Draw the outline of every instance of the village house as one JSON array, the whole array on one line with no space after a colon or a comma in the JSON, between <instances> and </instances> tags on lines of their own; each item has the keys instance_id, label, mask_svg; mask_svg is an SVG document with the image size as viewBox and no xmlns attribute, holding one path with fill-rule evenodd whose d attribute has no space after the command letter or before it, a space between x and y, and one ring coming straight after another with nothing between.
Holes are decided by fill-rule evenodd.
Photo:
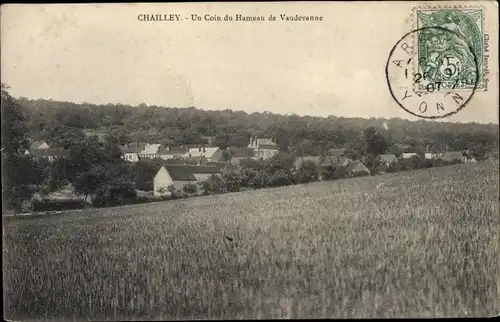
<instances>
[{"instance_id":1,"label":"village house","mask_svg":"<svg viewBox=\"0 0 500 322\"><path fill-rule=\"evenodd\" d=\"M163 165L156 174L153 181L154 187L154 195L166 195L170 194L169 187L172 185L175 191L181 191L187 184L196 184L199 189L203 182L209 179L211 175L220 173L220 169L215 166L205 166L175 165Z\"/></svg>"},{"instance_id":2,"label":"village house","mask_svg":"<svg viewBox=\"0 0 500 322\"><path fill-rule=\"evenodd\" d=\"M183 157L186 158L191 158L198 159L200 163L206 162L221 161L223 157L223 155L222 150L218 147L200 147L196 148L191 148L185 153Z\"/></svg>"},{"instance_id":3,"label":"village house","mask_svg":"<svg viewBox=\"0 0 500 322\"><path fill-rule=\"evenodd\" d=\"M109 134L107 132L103 130L87 129L82 129L82 131L87 138L94 136L96 136L98 140L98 141L103 142L105 141L105 137Z\"/></svg>"},{"instance_id":4,"label":"village house","mask_svg":"<svg viewBox=\"0 0 500 322\"><path fill-rule=\"evenodd\" d=\"M122 155L122 159L123 159L130 162L136 162L140 160L139 154L145 148L146 144L142 143L131 143L133 144L126 145L122 147L121 146Z\"/></svg>"},{"instance_id":5,"label":"village house","mask_svg":"<svg viewBox=\"0 0 500 322\"><path fill-rule=\"evenodd\" d=\"M182 158L188 151L188 149L181 146L173 147L169 145L167 146L161 146L158 150L158 157L164 160L175 159L182 159Z\"/></svg>"},{"instance_id":6,"label":"village house","mask_svg":"<svg viewBox=\"0 0 500 322\"><path fill-rule=\"evenodd\" d=\"M409 153L405 152L401 154L401 158L404 159L411 159L413 157L419 155L416 153L412 153L414 152Z\"/></svg>"},{"instance_id":7,"label":"village house","mask_svg":"<svg viewBox=\"0 0 500 322\"><path fill-rule=\"evenodd\" d=\"M359 161L352 161L344 168L343 169L344 173L348 176L358 176L369 175L371 174L370 170L361 162Z\"/></svg>"},{"instance_id":8,"label":"village house","mask_svg":"<svg viewBox=\"0 0 500 322\"><path fill-rule=\"evenodd\" d=\"M232 146L227 148L227 151L229 155L230 163L233 165L240 165L241 161L245 159L254 159L254 150L250 148L246 147L236 147Z\"/></svg>"},{"instance_id":9,"label":"village house","mask_svg":"<svg viewBox=\"0 0 500 322\"><path fill-rule=\"evenodd\" d=\"M45 142L47 141L42 140L40 141L35 141L31 143L29 150L45 149L49 149L51 147Z\"/></svg>"},{"instance_id":10,"label":"village house","mask_svg":"<svg viewBox=\"0 0 500 322\"><path fill-rule=\"evenodd\" d=\"M248 147L254 150L254 157L260 159L265 160L271 158L279 152L279 148L276 143L276 139L271 140L266 138L260 139L255 137L251 137Z\"/></svg>"},{"instance_id":11,"label":"village house","mask_svg":"<svg viewBox=\"0 0 500 322\"><path fill-rule=\"evenodd\" d=\"M201 136L201 139L206 140L209 146L211 146L215 141L216 137L214 136Z\"/></svg>"},{"instance_id":12,"label":"village house","mask_svg":"<svg viewBox=\"0 0 500 322\"><path fill-rule=\"evenodd\" d=\"M426 152L424 155L426 160L434 160L442 158L442 157L444 154L445 153L433 152Z\"/></svg>"},{"instance_id":13,"label":"village house","mask_svg":"<svg viewBox=\"0 0 500 322\"><path fill-rule=\"evenodd\" d=\"M45 159L51 162L59 158L67 158L71 155L70 154L69 150L50 148L44 148L40 149L34 149L30 151L28 149L25 154L29 155L35 159Z\"/></svg>"},{"instance_id":14,"label":"village house","mask_svg":"<svg viewBox=\"0 0 500 322\"><path fill-rule=\"evenodd\" d=\"M158 155L161 144L153 144L147 143L142 150L138 153L139 159L154 159L158 157Z\"/></svg>"},{"instance_id":15,"label":"village house","mask_svg":"<svg viewBox=\"0 0 500 322\"><path fill-rule=\"evenodd\" d=\"M398 161L397 157L393 154L383 154L378 156L378 159L381 165L388 167L393 164L396 164Z\"/></svg>"},{"instance_id":16,"label":"village house","mask_svg":"<svg viewBox=\"0 0 500 322\"><path fill-rule=\"evenodd\" d=\"M345 149L343 148L336 148L328 150L328 155L333 159L331 160L335 163L337 163L342 159L345 152Z\"/></svg>"}]
</instances>

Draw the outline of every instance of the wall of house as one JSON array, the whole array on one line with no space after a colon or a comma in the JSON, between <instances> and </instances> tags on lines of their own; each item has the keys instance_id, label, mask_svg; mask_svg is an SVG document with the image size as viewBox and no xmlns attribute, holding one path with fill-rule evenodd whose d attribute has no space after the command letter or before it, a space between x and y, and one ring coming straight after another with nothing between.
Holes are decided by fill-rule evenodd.
<instances>
[{"instance_id":1,"label":"wall of house","mask_svg":"<svg viewBox=\"0 0 500 322\"><path fill-rule=\"evenodd\" d=\"M123 159L127 161L133 162L137 162L139 160L138 155L137 153L126 153L123 155Z\"/></svg>"},{"instance_id":2,"label":"wall of house","mask_svg":"<svg viewBox=\"0 0 500 322\"><path fill-rule=\"evenodd\" d=\"M168 154L169 155L165 154L163 154L159 155L160 158L164 160L167 160L174 159L174 155Z\"/></svg>"},{"instance_id":3,"label":"wall of house","mask_svg":"<svg viewBox=\"0 0 500 322\"><path fill-rule=\"evenodd\" d=\"M219 148L210 158L207 159L210 161L218 161L222 160L222 156L223 156L222 152Z\"/></svg>"},{"instance_id":4,"label":"wall of house","mask_svg":"<svg viewBox=\"0 0 500 322\"><path fill-rule=\"evenodd\" d=\"M276 154L278 153L278 150L276 149L271 149L261 148L256 150L256 156L265 160L271 158Z\"/></svg>"},{"instance_id":5,"label":"wall of house","mask_svg":"<svg viewBox=\"0 0 500 322\"><path fill-rule=\"evenodd\" d=\"M168 195L171 193L167 190L170 185L173 185L176 191L182 191L183 187L188 184L197 184L197 181L180 181L178 180L174 181L166 169L162 168L157 174L154 178L153 182L154 188L154 195L157 196L164 195ZM166 188L163 194L157 191L157 190L162 187Z\"/></svg>"}]
</instances>

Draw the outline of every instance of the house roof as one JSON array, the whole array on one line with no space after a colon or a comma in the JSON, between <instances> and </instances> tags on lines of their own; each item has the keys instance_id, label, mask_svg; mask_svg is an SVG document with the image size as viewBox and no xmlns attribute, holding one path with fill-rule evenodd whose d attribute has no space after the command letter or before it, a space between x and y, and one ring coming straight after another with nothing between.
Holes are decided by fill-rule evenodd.
<instances>
[{"instance_id":1,"label":"house roof","mask_svg":"<svg viewBox=\"0 0 500 322\"><path fill-rule=\"evenodd\" d=\"M266 138L256 139L257 142L256 142L258 146L263 145L267 145L276 147L278 145L271 140Z\"/></svg>"},{"instance_id":2,"label":"house roof","mask_svg":"<svg viewBox=\"0 0 500 322\"><path fill-rule=\"evenodd\" d=\"M232 146L234 147L228 147L227 149L230 154L233 158L238 157L253 157L254 155L254 150L250 148L246 147L236 147Z\"/></svg>"},{"instance_id":3,"label":"house roof","mask_svg":"<svg viewBox=\"0 0 500 322\"><path fill-rule=\"evenodd\" d=\"M45 144L43 143L47 144L46 141L42 140L38 140L40 141L35 141L31 144L30 149L39 149L41 145Z\"/></svg>"},{"instance_id":4,"label":"house roof","mask_svg":"<svg viewBox=\"0 0 500 322\"><path fill-rule=\"evenodd\" d=\"M208 161L207 166L212 166L217 168L218 170L219 171L230 166L232 164L228 162L209 162Z\"/></svg>"},{"instance_id":5,"label":"house roof","mask_svg":"<svg viewBox=\"0 0 500 322\"><path fill-rule=\"evenodd\" d=\"M56 149L51 148L47 149L35 149L29 152L29 154L35 157L69 157L70 152L68 151L70 150Z\"/></svg>"},{"instance_id":6,"label":"house roof","mask_svg":"<svg viewBox=\"0 0 500 322\"><path fill-rule=\"evenodd\" d=\"M345 171L348 173L357 173L364 172L370 174L370 172L369 170L362 162L358 161L352 161L345 167Z\"/></svg>"},{"instance_id":7,"label":"house roof","mask_svg":"<svg viewBox=\"0 0 500 322\"><path fill-rule=\"evenodd\" d=\"M189 149L178 146L160 146L158 153L164 155L184 155L188 150Z\"/></svg>"},{"instance_id":8,"label":"house roof","mask_svg":"<svg viewBox=\"0 0 500 322\"><path fill-rule=\"evenodd\" d=\"M196 181L194 174L215 174L220 171L214 166L209 166L177 165L164 165L163 167L166 169L174 181Z\"/></svg>"},{"instance_id":9,"label":"house roof","mask_svg":"<svg viewBox=\"0 0 500 322\"><path fill-rule=\"evenodd\" d=\"M159 144L150 144L148 143L143 149L140 153L143 154L157 154L159 149L161 145Z\"/></svg>"},{"instance_id":10,"label":"house roof","mask_svg":"<svg viewBox=\"0 0 500 322\"><path fill-rule=\"evenodd\" d=\"M143 150L146 145L145 143L132 143L121 147L122 153L139 153Z\"/></svg>"},{"instance_id":11,"label":"house roof","mask_svg":"<svg viewBox=\"0 0 500 322\"><path fill-rule=\"evenodd\" d=\"M200 148L190 148L186 154L184 155L187 157L196 157L205 156L206 158L210 158L214 156L214 154L221 148L215 147L202 147Z\"/></svg>"},{"instance_id":12,"label":"house roof","mask_svg":"<svg viewBox=\"0 0 500 322\"><path fill-rule=\"evenodd\" d=\"M387 163L391 163L396 162L398 161L397 157L393 154L383 154L379 156L380 161Z\"/></svg>"}]
</instances>

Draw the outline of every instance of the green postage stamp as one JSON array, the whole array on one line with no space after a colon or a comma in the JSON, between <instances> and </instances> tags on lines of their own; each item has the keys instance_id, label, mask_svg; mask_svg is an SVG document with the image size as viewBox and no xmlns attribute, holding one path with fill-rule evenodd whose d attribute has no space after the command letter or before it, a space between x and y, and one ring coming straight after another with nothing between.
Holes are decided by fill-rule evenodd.
<instances>
[{"instance_id":1,"label":"green postage stamp","mask_svg":"<svg viewBox=\"0 0 500 322\"><path fill-rule=\"evenodd\" d=\"M419 29L416 43L418 62L418 71L421 75L425 74L428 78L440 83L442 88L449 90L486 90L488 81L485 72L485 36L483 30L484 13L482 8L457 7L447 8L434 7L430 8L415 8L414 15L416 19L416 29ZM418 91L426 89L422 84L418 84Z\"/></svg>"}]
</instances>

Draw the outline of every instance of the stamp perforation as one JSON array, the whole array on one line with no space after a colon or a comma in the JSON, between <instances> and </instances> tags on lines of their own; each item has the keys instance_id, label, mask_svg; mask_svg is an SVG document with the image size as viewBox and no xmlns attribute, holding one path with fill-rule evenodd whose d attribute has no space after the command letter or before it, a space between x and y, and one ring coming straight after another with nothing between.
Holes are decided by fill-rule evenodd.
<instances>
[{"instance_id":1,"label":"stamp perforation","mask_svg":"<svg viewBox=\"0 0 500 322\"><path fill-rule=\"evenodd\" d=\"M486 19L485 15L486 9L483 5L479 4L431 4L427 5L417 5L412 7L410 14L410 22L414 30L421 28L418 24L418 11L459 10L481 10L481 20L479 21L481 30L481 46L484 48L485 44L484 35L485 35L484 28ZM476 89L477 90L487 91L487 74L485 71L486 67L485 64L484 49L483 50L483 54L480 61L482 78ZM413 84L413 91L421 95L425 95L429 94L425 90L421 90L417 84ZM418 56L418 39L412 34L411 40L417 54ZM419 73L419 67L418 62L414 60L411 66L413 73Z\"/></svg>"}]
</instances>

